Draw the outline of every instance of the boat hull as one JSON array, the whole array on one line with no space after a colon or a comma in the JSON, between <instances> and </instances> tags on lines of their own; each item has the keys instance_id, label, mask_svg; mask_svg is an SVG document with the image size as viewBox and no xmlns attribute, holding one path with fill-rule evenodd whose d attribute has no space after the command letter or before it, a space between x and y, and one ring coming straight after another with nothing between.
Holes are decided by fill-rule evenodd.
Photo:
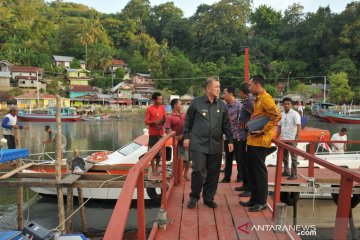
<instances>
[{"instance_id":1,"label":"boat hull","mask_svg":"<svg viewBox=\"0 0 360 240\"><path fill-rule=\"evenodd\" d=\"M122 190L122 188L100 188L102 189L96 188L82 188L83 196L86 199L90 198L100 200L117 200L119 197ZM44 188L32 187L31 190L35 192L43 195L56 196L57 192L56 188ZM147 193L146 189L144 189L144 198L146 199L150 199L150 198ZM137 199L137 191L135 188L133 195L133 199ZM77 197L78 195L77 189L73 191L73 196ZM67 188L63 188L63 193L65 197L67 194ZM160 195L160 189L157 189L157 191Z\"/></svg>"},{"instance_id":2,"label":"boat hull","mask_svg":"<svg viewBox=\"0 0 360 240\"><path fill-rule=\"evenodd\" d=\"M327 116L327 120L328 118L331 123L343 123L356 124L360 124L360 117L354 118L342 116L339 115L338 117L336 116Z\"/></svg>"},{"instance_id":3,"label":"boat hull","mask_svg":"<svg viewBox=\"0 0 360 240\"><path fill-rule=\"evenodd\" d=\"M19 114L18 119L19 121L23 121L40 122L56 122L56 117L54 116L42 116L34 115L20 116ZM61 119L62 122L71 122L80 121L80 116L62 116Z\"/></svg>"}]
</instances>

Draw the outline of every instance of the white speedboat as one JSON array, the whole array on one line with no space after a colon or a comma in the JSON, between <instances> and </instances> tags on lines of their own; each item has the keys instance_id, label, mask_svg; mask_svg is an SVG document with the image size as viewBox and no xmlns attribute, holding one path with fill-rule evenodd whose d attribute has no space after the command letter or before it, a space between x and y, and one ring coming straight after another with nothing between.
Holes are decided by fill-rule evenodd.
<instances>
[{"instance_id":1,"label":"white speedboat","mask_svg":"<svg viewBox=\"0 0 360 240\"><path fill-rule=\"evenodd\" d=\"M144 130L144 134L138 137L124 146L113 152L106 151L100 152L96 152L83 159L86 160L99 162L94 165L107 165L123 167L129 169L138 162L141 157L148 151L148 136L147 131ZM84 198L101 199L113 200L118 199L121 192L121 188L83 188L83 194ZM151 199L157 201L161 198L161 188L146 188L145 195L145 199ZM31 187L34 192L45 195L57 195L56 188ZM166 142L167 164L171 164L173 156L172 139L170 139ZM109 170L102 172L102 174L117 175L126 175L129 170ZM85 174L99 174L99 171L92 171L91 169ZM54 172L54 170L49 170L43 169L38 172ZM132 199L137 199L136 188ZM54 161L49 161L45 164L54 165ZM23 172L36 172L32 170L26 170ZM66 188L63 189L64 195L66 195ZM39 179L39 181L47 181L47 179ZM74 196L77 196L77 191L74 191ZM64 164L65 166L65 159Z\"/></svg>"}]
</instances>

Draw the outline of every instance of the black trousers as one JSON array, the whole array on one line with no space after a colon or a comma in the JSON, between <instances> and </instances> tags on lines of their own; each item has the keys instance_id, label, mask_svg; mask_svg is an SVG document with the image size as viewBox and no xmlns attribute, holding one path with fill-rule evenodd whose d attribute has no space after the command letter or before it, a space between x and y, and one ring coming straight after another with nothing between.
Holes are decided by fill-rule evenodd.
<instances>
[{"instance_id":1,"label":"black trousers","mask_svg":"<svg viewBox=\"0 0 360 240\"><path fill-rule=\"evenodd\" d=\"M248 144L247 149L249 168L249 174L251 185L251 192L252 192L250 200L258 204L267 204L268 188L268 176L267 169L265 163L265 159L267 155L268 149L264 147L250 146Z\"/></svg>"},{"instance_id":2,"label":"black trousers","mask_svg":"<svg viewBox=\"0 0 360 240\"><path fill-rule=\"evenodd\" d=\"M14 135L4 135L4 137L7 141L8 149L15 149L16 147L15 143L15 139Z\"/></svg>"},{"instance_id":3,"label":"black trousers","mask_svg":"<svg viewBox=\"0 0 360 240\"><path fill-rule=\"evenodd\" d=\"M221 164L221 159L222 153L216 154L207 154L192 150L190 152L190 156L192 160L191 186L190 197L199 199L202 190L203 201L209 201L213 200L216 193L219 179Z\"/></svg>"},{"instance_id":4,"label":"black trousers","mask_svg":"<svg viewBox=\"0 0 360 240\"><path fill-rule=\"evenodd\" d=\"M240 162L240 141L236 141L236 139L233 143L234 147L234 151L233 152L229 152L228 147L228 140L225 140L224 142L225 160L224 179L227 180L231 180L232 171L232 167L234 156L237 164L237 180L242 180L243 174L242 166Z\"/></svg>"},{"instance_id":5,"label":"black trousers","mask_svg":"<svg viewBox=\"0 0 360 240\"><path fill-rule=\"evenodd\" d=\"M252 188L252 184L250 179L249 168L249 159L247 151L246 140L244 141L240 141L239 145L240 157L240 162L243 174L242 177L243 182L243 186L245 186L246 190L250 190L250 192Z\"/></svg>"}]
</instances>

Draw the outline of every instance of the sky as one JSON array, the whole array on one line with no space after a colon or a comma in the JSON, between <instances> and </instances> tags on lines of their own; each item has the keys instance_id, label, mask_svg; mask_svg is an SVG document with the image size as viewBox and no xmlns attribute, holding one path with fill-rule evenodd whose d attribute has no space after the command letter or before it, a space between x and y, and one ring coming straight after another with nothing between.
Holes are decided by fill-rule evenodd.
<instances>
[{"instance_id":1,"label":"sky","mask_svg":"<svg viewBox=\"0 0 360 240\"><path fill-rule=\"evenodd\" d=\"M324 7L329 5L332 12L339 13L343 11L348 3L353 2L353 0L253 0L253 8L263 4L270 6L275 9L284 11L288 6L294 3L300 3L304 8L304 12L316 12L320 6ZM80 3L88 6L95 9L100 12L107 13L113 13L120 12L128 2L128 0L65 0L65 2L71 2ZM161 4L166 2L173 1L177 7L181 8L184 12L184 17L189 17L193 15L196 11L197 7L201 4L212 4L220 0L149 0L152 6Z\"/></svg>"}]
</instances>

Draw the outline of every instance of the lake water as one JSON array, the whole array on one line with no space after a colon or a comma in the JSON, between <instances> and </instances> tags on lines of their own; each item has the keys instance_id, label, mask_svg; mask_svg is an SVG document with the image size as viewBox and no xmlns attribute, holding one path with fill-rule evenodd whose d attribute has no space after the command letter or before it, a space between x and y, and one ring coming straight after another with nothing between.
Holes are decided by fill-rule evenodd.
<instances>
[{"instance_id":1,"label":"lake water","mask_svg":"<svg viewBox=\"0 0 360 240\"><path fill-rule=\"evenodd\" d=\"M126 120L116 120L97 122L87 122L65 123L62 124L63 133L67 140L67 150L73 149L88 150L114 150L124 145L142 133L142 129L146 127L144 123L143 119L130 119ZM315 223L330 227L336 212L335 204L330 200L315 200L315 214L313 214L313 200L300 200L298 207L298 224L310 224ZM24 211L24 218L37 223L49 229L55 228L58 224L57 213L57 202L55 198L37 196L32 202ZM112 212L115 202L94 201L90 200L86 206L87 221L89 232L93 235L100 235L105 230ZM9 230L17 228L16 189L0 187L0 230ZM27 131L22 131L22 141L23 147L29 148L31 152L38 152L42 149L39 143L40 136L44 136L44 126L48 123L24 123L31 128ZM348 139L360 140L360 125L342 124L330 124L311 118L307 125L327 129L333 134L343 127L348 128ZM151 228L159 207L150 201L146 203L147 228ZM136 203L131 210L127 224L127 231L136 230ZM78 214L76 214L74 220L74 230L79 232L81 228ZM30 190L24 190L25 201L30 200L35 194ZM359 225L360 219L359 207L354 210L354 215L356 219L355 224ZM288 212L288 222L291 223L292 210L290 206ZM352 145L349 150L360 150L360 146ZM48 124L54 129L56 129L55 123ZM54 149L50 147L45 151L50 151Z\"/></svg>"}]
</instances>

